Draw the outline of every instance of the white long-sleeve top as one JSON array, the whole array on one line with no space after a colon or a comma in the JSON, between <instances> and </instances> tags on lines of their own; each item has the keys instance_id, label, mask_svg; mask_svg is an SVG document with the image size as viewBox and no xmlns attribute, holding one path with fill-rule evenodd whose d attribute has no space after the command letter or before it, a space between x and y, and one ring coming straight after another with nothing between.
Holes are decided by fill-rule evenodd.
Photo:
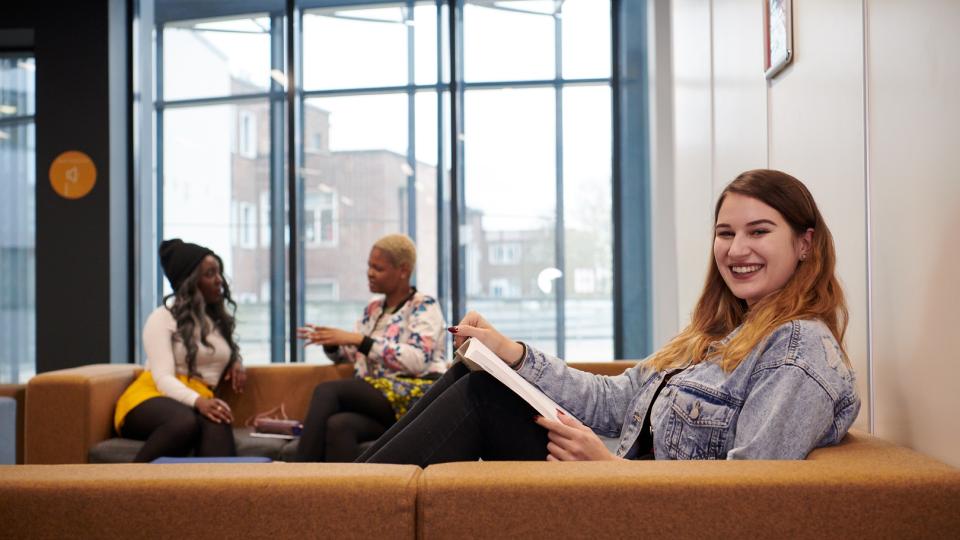
<instances>
[{"instance_id":1,"label":"white long-sleeve top","mask_svg":"<svg viewBox=\"0 0 960 540\"><path fill-rule=\"evenodd\" d=\"M146 355L146 369L150 371L158 390L166 396L186 405L192 407L199 395L177 379L175 375L187 375L186 350L176 332L176 322L169 309L162 305L153 311L146 321L143 332L143 342ZM230 359L230 347L209 317L204 315L210 330L206 338L212 349L200 343L200 328L196 329L194 338L197 342L196 370L203 381L212 388L216 386L223 371Z\"/></svg>"}]
</instances>

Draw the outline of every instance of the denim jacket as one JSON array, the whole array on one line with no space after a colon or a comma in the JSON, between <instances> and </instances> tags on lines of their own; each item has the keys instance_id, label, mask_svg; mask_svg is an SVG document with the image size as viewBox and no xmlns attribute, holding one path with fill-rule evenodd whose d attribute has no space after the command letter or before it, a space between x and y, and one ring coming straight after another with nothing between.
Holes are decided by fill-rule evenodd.
<instances>
[{"instance_id":1,"label":"denim jacket","mask_svg":"<svg viewBox=\"0 0 960 540\"><path fill-rule=\"evenodd\" d=\"M760 342L732 372L726 374L718 363L705 361L675 372L653 404L650 423L656 459L803 459L814 448L839 443L857 416L860 406L853 373L843 363L839 345L823 322L797 319L778 327L768 338ZM618 376L599 376L570 368L562 361L529 347L519 373L601 436L620 437L616 455L627 458L639 457L634 445L655 393L668 372L656 372L642 362Z\"/></svg>"}]
</instances>

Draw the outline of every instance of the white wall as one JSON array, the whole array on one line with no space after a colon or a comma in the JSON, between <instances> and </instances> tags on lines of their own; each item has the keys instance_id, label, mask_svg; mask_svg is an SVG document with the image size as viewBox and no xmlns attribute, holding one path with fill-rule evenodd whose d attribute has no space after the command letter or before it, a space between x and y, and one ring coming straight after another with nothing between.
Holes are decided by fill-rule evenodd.
<instances>
[{"instance_id":1,"label":"white wall","mask_svg":"<svg viewBox=\"0 0 960 540\"><path fill-rule=\"evenodd\" d=\"M872 353L875 368L876 432L882 437L909 446L960 467L960 358L957 336L960 332L960 282L960 149L957 142L960 125L960 61L957 56L960 45L960 2L949 0L911 2L869 1L866 12L867 32L868 120L871 256L873 314Z\"/></svg>"},{"instance_id":2,"label":"white wall","mask_svg":"<svg viewBox=\"0 0 960 540\"><path fill-rule=\"evenodd\" d=\"M845 344L857 374L864 407L856 425L960 467L960 421L952 412L960 407L960 364L950 332L960 327L957 241L960 226L960 153L956 151L960 109L955 100L960 82L960 64L954 56L960 45L960 3L951 0L907 2L892 0L800 0L793 4L794 61L771 82L764 81L762 64L763 2L756 0L673 0L671 29L674 87L675 217L676 253L678 314L666 313L680 328L689 320L709 259L712 204L718 191L741 171L758 167L782 169L802 179L813 193L836 239L839 275L845 287L851 318Z\"/></svg>"}]
</instances>

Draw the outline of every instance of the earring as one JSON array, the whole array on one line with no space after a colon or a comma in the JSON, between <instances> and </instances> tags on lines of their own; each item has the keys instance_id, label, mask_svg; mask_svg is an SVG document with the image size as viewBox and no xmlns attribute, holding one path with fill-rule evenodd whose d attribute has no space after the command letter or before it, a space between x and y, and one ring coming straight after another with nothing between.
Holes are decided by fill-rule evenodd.
<instances>
[{"instance_id":1,"label":"earring","mask_svg":"<svg viewBox=\"0 0 960 540\"><path fill-rule=\"evenodd\" d=\"M802 253L800 256L800 260L803 261L805 261L807 257L807 255L806 253Z\"/></svg>"}]
</instances>

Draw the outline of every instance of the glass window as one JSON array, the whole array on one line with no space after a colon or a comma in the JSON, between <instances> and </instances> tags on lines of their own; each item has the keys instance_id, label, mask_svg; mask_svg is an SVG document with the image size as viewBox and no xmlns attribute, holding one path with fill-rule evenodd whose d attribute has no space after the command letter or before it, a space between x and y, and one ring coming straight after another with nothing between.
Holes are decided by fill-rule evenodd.
<instances>
[{"instance_id":1,"label":"glass window","mask_svg":"<svg viewBox=\"0 0 960 540\"><path fill-rule=\"evenodd\" d=\"M552 87L523 89L467 90L464 99L465 156L464 171L466 217L470 238L462 239L473 256L466 270L467 292L466 310L478 310L503 333L554 354L558 351L556 339L556 297L552 290L545 290L537 280L543 272L556 266L556 186L555 93ZM510 284L497 291L484 284Z\"/></svg>"},{"instance_id":2,"label":"glass window","mask_svg":"<svg viewBox=\"0 0 960 540\"><path fill-rule=\"evenodd\" d=\"M243 17L167 23L163 28L162 35L163 82L162 96L165 101L265 92L269 89L271 80L270 47L270 18L262 15L248 15Z\"/></svg>"},{"instance_id":3,"label":"glass window","mask_svg":"<svg viewBox=\"0 0 960 540\"><path fill-rule=\"evenodd\" d=\"M239 108L239 125L237 130L238 142L238 153L243 157L249 159L256 159L258 143L257 118L253 111Z\"/></svg>"},{"instance_id":4,"label":"glass window","mask_svg":"<svg viewBox=\"0 0 960 540\"><path fill-rule=\"evenodd\" d=\"M437 40L436 7L432 3L418 2L412 10L405 6L391 5L306 10L303 17L303 85L306 90L402 86L410 82L429 84L437 81ZM410 69L414 72L414 81L409 80Z\"/></svg>"},{"instance_id":5,"label":"glass window","mask_svg":"<svg viewBox=\"0 0 960 540\"><path fill-rule=\"evenodd\" d=\"M245 116L266 119L270 110L265 102L245 102L241 104L228 104L198 107L169 108L164 113L163 150L163 237L168 238L179 237L211 248L221 257L234 300L238 302L236 339L247 364L270 362L270 289L261 287L262 282L270 279L270 236L261 234L258 245L256 231L269 226L269 198L260 195L269 192L269 154L252 159L242 154L231 142L237 139L236 127L244 125L231 120ZM164 294L170 293L165 281Z\"/></svg>"},{"instance_id":6,"label":"glass window","mask_svg":"<svg viewBox=\"0 0 960 540\"><path fill-rule=\"evenodd\" d=\"M464 78L467 82L517 80L537 80L552 79L556 74L555 62L556 54L554 43L554 6L558 4L552 0L512 0L492 2L485 0L467 0L463 8Z\"/></svg>"},{"instance_id":7,"label":"glass window","mask_svg":"<svg viewBox=\"0 0 960 540\"><path fill-rule=\"evenodd\" d=\"M587 0L563 0L562 5L562 69L564 78L609 78L611 73L611 50L612 52L610 6L609 1Z\"/></svg>"},{"instance_id":8,"label":"glass window","mask_svg":"<svg viewBox=\"0 0 960 540\"><path fill-rule=\"evenodd\" d=\"M415 238L418 246L417 284L425 293L436 296L437 292L429 286L431 280L421 280L420 276L436 276L436 258L430 256L436 245L436 167L416 160L411 167L409 129L415 122L409 106L409 93L384 94L310 98L304 104L305 141L318 135L325 141L325 152L305 153L303 173L304 207L304 278L307 284L325 279L338 282L338 300L334 302L309 295L305 297L305 319L312 323L352 329L371 297L366 281L366 262L372 244L383 235L402 232ZM307 360L326 361L322 349L307 348ZM349 238L350 242L340 242L339 238ZM431 112L436 116L435 100ZM436 125L426 127L436 131Z\"/></svg>"},{"instance_id":9,"label":"glass window","mask_svg":"<svg viewBox=\"0 0 960 540\"><path fill-rule=\"evenodd\" d=\"M336 247L338 239L338 225L336 216L337 194L332 191L320 191L307 194L304 203L304 238L308 246L315 246Z\"/></svg>"},{"instance_id":10,"label":"glass window","mask_svg":"<svg viewBox=\"0 0 960 540\"><path fill-rule=\"evenodd\" d=\"M612 191L611 165L612 161L611 91L608 86L567 87L563 92L563 107L564 235L565 265L572 270L572 280L568 280L565 300L566 358L574 360L613 358L613 262Z\"/></svg>"},{"instance_id":11,"label":"glass window","mask_svg":"<svg viewBox=\"0 0 960 540\"><path fill-rule=\"evenodd\" d=\"M271 204L291 180L284 171L296 162L297 260L283 259L297 268L298 298L306 322L352 329L372 295L367 288L366 261L373 242L387 233L404 232L419 246L415 283L422 292L443 298L445 316L453 322L448 306L480 310L506 334L572 360L612 358L611 71L610 1L606 0L465 0L454 32L461 33L459 135L452 134L448 88L450 22L446 2L338 2L339 6L304 9L300 33L287 42L280 12L164 22L158 34L157 51L163 84L158 110L158 179L163 195L162 231L165 237L180 236L221 250L238 304L238 338L248 363L267 362L276 351L277 290L290 290L289 270L278 266L273 240L280 225L289 243L288 208L274 209ZM291 99L285 92L286 76L274 66L285 66L289 42L301 47L300 85ZM288 108L299 113L296 161L288 150ZM453 226L460 232L460 268L450 268ZM320 347L305 352L307 361L327 361ZM451 141L463 143L455 171ZM450 201L451 179L455 179L462 201ZM249 9L266 12L276 8L252 1ZM448 290L456 270L462 290ZM460 223L451 223L451 204L456 204Z\"/></svg>"},{"instance_id":12,"label":"glass window","mask_svg":"<svg viewBox=\"0 0 960 540\"><path fill-rule=\"evenodd\" d=\"M31 55L0 55L0 179L3 195L0 199L0 383L24 383L36 373L35 263L36 259L35 224L35 162L36 158L35 107L35 62Z\"/></svg>"},{"instance_id":13,"label":"glass window","mask_svg":"<svg viewBox=\"0 0 960 540\"><path fill-rule=\"evenodd\" d=\"M306 282L306 287L305 294L308 300L317 302L324 301L335 301L339 300L339 283L334 279L311 279Z\"/></svg>"}]
</instances>

